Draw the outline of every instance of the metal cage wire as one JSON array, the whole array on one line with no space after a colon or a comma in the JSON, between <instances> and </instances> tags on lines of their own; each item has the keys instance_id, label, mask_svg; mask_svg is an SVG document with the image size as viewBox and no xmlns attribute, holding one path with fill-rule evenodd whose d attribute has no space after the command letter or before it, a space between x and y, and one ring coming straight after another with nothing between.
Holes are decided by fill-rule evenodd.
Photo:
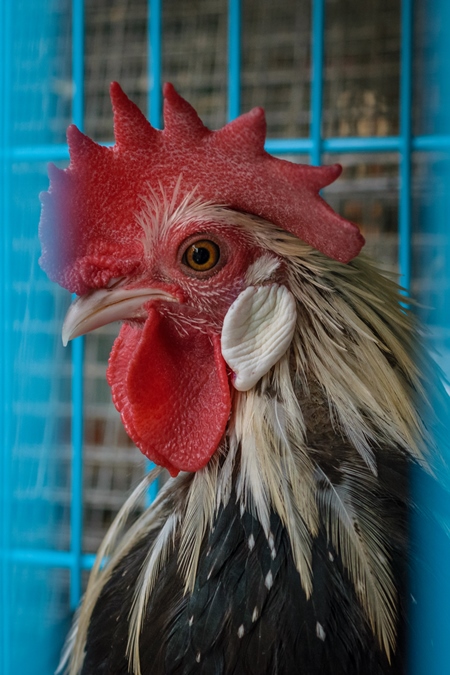
<instances>
[{"instance_id":1,"label":"metal cage wire","mask_svg":"<svg viewBox=\"0 0 450 675\"><path fill-rule=\"evenodd\" d=\"M15 671L13 621L19 620L15 611L13 586L17 581L12 572L13 566L51 570L67 570L70 576L70 606L73 610L78 604L82 593L82 572L92 567L94 555L82 549L83 509L83 379L84 338L77 338L73 343L71 354L72 377L71 392L71 446L70 548L62 550L57 547L22 546L12 534L11 523L14 518L13 469L10 452L14 444L14 412L11 408L14 358L11 281L14 277L10 253L12 221L11 197L13 193L11 167L12 162L38 163L68 159L67 145L53 142L34 144L15 143L11 135L12 100L14 89L12 78L12 41L18 9L11 0L2 3L1 29L2 55L1 105L2 169L3 276L1 349L2 413L1 439L3 444L2 465L1 563L2 567L1 605L1 672L10 675ZM400 104L400 132L394 136L323 137L323 85L326 0L312 0L311 29L311 63L310 132L307 138L275 138L267 140L266 149L273 154L307 154L312 164L320 164L323 154L379 152L395 152L399 153L399 267L403 285L409 289L412 275L411 228L412 153L419 151L441 151L450 149L450 137L439 129L433 134L414 136L412 132L413 0L401 0ZM161 125L162 19L162 0L148 0L148 107L150 122L157 127ZM241 113L241 66L242 14L241 0L228 0L228 118L232 119ZM85 71L84 18L84 0L72 0L72 44L71 65L73 85L72 120L80 129L84 129L84 75ZM446 673L450 664L448 654L442 653L427 673ZM56 641L61 642L63 631L58 631ZM39 673L30 667L30 673Z\"/></svg>"}]
</instances>

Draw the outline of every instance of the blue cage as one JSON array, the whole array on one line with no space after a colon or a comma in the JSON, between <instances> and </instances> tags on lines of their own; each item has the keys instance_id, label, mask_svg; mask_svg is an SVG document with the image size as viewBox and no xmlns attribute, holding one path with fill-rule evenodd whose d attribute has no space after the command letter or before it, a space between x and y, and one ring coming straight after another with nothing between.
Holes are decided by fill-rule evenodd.
<instances>
[{"instance_id":1,"label":"blue cage","mask_svg":"<svg viewBox=\"0 0 450 675\"><path fill-rule=\"evenodd\" d=\"M352 0L284 0L279 3L217 0L177 3L172 0L111 1L55 0L3 0L0 9L0 69L1 245L0 281L1 291L0 372L1 505L0 668L1 674L48 675L53 672L88 570L92 567L99 533L89 536L88 512L99 521L100 535L145 467L137 453L128 455L114 477L127 475L112 491L110 483L88 501L87 473L101 475L88 456L107 443L104 424L119 425L116 417L109 419L107 396L93 373L101 380L112 335L106 334L94 343L79 338L65 351L58 335L70 297L46 279L38 265L39 191L47 188L47 162L67 163L65 128L72 121L100 141L111 141L112 128L107 98L108 78L133 82L126 90L145 109L153 126L160 126L162 80L170 79L195 106L209 126L216 127L254 105L266 105L269 122L268 152L315 164L339 161L344 165L343 178L324 195L345 216L365 224L369 251L389 268L398 270L403 284L420 300L422 317L429 327L429 345L450 377L450 76L450 4L445 0L378 0L367 7ZM450 588L435 587L433 572L421 583L427 611L412 619L425 639L412 647L411 672L431 675L450 672ZM430 571L449 564L422 532L424 546L429 547ZM111 452L101 466L118 460ZM121 448L132 453L122 437Z\"/></svg>"}]
</instances>

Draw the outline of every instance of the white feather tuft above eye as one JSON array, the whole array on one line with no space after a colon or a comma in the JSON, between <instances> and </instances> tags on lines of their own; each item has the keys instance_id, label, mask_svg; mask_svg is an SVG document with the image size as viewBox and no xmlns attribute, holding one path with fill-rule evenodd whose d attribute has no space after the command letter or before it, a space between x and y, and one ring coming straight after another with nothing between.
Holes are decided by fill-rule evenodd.
<instances>
[{"instance_id":1,"label":"white feather tuft above eye","mask_svg":"<svg viewBox=\"0 0 450 675\"><path fill-rule=\"evenodd\" d=\"M297 316L295 298L285 286L273 284L259 287L250 286L241 293L230 307L224 319L221 338L222 354L226 362L235 374L234 387L240 391L247 391L255 385L285 353L293 339Z\"/></svg>"}]
</instances>

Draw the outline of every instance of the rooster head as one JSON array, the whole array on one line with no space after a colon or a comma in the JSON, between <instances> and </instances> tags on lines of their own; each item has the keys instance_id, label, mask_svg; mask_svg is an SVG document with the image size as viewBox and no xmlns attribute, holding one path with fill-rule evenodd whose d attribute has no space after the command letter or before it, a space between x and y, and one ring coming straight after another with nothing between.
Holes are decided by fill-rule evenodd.
<instances>
[{"instance_id":1,"label":"rooster head","mask_svg":"<svg viewBox=\"0 0 450 675\"><path fill-rule=\"evenodd\" d=\"M129 435L146 456L175 475L180 471L195 471L205 466L220 445L229 421L234 390L249 391L278 361L289 347L298 320L296 302L290 290L283 255L264 246L265 225L282 236L285 232L336 261L346 263L359 253L364 241L356 226L337 215L319 196L319 190L338 178L340 166L312 167L280 160L264 152L265 130L264 110L257 108L213 132L205 127L191 106L168 83L164 90L164 131L153 128L135 104L128 99L116 82L111 87L116 145L110 148L98 145L72 125L67 131L71 162L65 171L50 166L50 189L41 195L42 209L40 232L42 247L41 265L51 279L80 296L69 309L63 329L63 342L115 320L124 322L111 354L107 375L114 401Z\"/></svg>"}]
</instances>

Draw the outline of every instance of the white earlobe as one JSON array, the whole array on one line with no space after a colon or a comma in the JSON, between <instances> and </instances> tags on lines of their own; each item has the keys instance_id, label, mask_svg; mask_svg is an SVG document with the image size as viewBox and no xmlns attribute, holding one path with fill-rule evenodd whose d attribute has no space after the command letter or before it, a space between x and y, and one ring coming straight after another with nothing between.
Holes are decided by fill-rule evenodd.
<instances>
[{"instance_id":1,"label":"white earlobe","mask_svg":"<svg viewBox=\"0 0 450 675\"><path fill-rule=\"evenodd\" d=\"M226 362L235 373L234 387L240 391L247 391L255 385L285 353L293 337L297 316L295 300L290 291L284 286L274 284L266 286L256 287L250 286L241 293L230 307L224 319L221 338L222 354Z\"/></svg>"}]
</instances>

